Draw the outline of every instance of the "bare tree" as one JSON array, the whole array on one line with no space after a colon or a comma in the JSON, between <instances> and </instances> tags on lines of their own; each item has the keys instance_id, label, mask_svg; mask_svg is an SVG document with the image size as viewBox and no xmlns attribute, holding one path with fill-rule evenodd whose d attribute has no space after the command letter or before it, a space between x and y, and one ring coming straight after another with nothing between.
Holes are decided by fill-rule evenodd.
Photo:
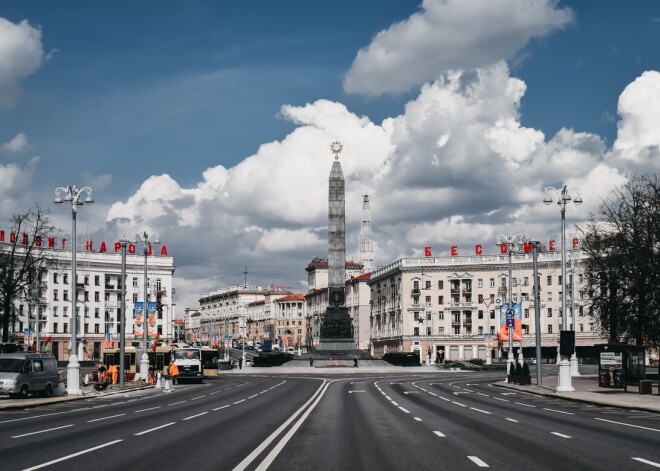
<instances>
[{"instance_id":1,"label":"bare tree","mask_svg":"<svg viewBox=\"0 0 660 471\"><path fill-rule=\"evenodd\" d=\"M50 212L36 204L24 212L16 214L11 218L11 230L9 236L9 240L2 244L0 252L0 310L2 333L2 341L7 343L10 333L10 322L13 322L14 311L13 306L15 301L22 296L36 300L39 296L37 287L40 280L41 273L52 260L52 252L45 248L47 237L53 234L54 230L49 218Z\"/></svg>"},{"instance_id":2,"label":"bare tree","mask_svg":"<svg viewBox=\"0 0 660 471\"><path fill-rule=\"evenodd\" d=\"M592 313L602 332L608 336L610 342L633 341L638 345L648 344L656 347L660 340L660 230L660 183L657 176L633 176L608 199L602 202L597 215L592 215L587 229L584 233L584 248L589 254L587 284Z\"/></svg>"}]
</instances>

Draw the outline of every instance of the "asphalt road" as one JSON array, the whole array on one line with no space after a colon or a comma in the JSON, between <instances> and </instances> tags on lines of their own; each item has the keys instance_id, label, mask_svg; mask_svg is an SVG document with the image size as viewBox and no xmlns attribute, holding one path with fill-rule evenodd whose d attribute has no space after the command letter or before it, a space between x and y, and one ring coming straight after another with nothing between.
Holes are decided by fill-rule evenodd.
<instances>
[{"instance_id":1,"label":"asphalt road","mask_svg":"<svg viewBox=\"0 0 660 471\"><path fill-rule=\"evenodd\" d=\"M225 376L197 385L180 385L170 392L152 390L0 412L0 470L134 470L175 469L214 470L253 469L290 470L392 470L425 469L472 470L481 467L510 470L599 469L635 470L660 468L660 415L594 406L529 395L491 386L502 374L439 372L429 374L332 376L276 375Z\"/></svg>"}]
</instances>

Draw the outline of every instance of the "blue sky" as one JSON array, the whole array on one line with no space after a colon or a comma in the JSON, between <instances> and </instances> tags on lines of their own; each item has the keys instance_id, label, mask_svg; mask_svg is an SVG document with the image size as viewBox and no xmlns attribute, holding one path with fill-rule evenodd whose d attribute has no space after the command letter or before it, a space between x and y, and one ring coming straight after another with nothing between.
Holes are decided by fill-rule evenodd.
<instances>
[{"instance_id":1,"label":"blue sky","mask_svg":"<svg viewBox=\"0 0 660 471\"><path fill-rule=\"evenodd\" d=\"M305 267L311 256L326 256L327 178L331 163L328 144L339 138L346 147L341 159L347 179L348 257L356 258L362 192L371 194L376 265L388 264L402 256L419 255L428 244L441 256L454 244L467 248L479 241L493 250L497 233L520 232L541 236L557 230L559 213L542 206L543 188L567 183L582 190L586 205L569 213L570 224L579 224L627 173L657 172L659 84L660 5L653 1L602 2L544 1L476 1L264 1L206 1L84 2L4 1L0 9L0 160L0 217L7 220L14 211L36 202L50 208L54 187L71 184L93 186L96 205L80 214L79 224L104 241L124 232L158 231L175 258L182 307L193 307L199 294L243 281L243 266L248 266L250 284L286 284L305 291ZM53 208L55 222L68 228L67 215Z\"/></svg>"}]
</instances>

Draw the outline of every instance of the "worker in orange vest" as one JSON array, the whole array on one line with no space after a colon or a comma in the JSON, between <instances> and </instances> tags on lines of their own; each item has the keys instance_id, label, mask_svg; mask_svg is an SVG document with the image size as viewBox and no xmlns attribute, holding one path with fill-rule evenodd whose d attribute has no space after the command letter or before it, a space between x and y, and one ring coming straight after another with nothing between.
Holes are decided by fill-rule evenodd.
<instances>
[{"instance_id":1,"label":"worker in orange vest","mask_svg":"<svg viewBox=\"0 0 660 471\"><path fill-rule=\"evenodd\" d=\"M179 370L176 364L175 364L173 360L171 360L168 368L168 372L169 376L171 376L173 384L178 384L177 379L179 375Z\"/></svg>"},{"instance_id":2,"label":"worker in orange vest","mask_svg":"<svg viewBox=\"0 0 660 471\"><path fill-rule=\"evenodd\" d=\"M112 384L115 385L117 384L118 376L118 371L117 367L113 364L111 364L108 368L108 372L111 376L112 380Z\"/></svg>"}]
</instances>

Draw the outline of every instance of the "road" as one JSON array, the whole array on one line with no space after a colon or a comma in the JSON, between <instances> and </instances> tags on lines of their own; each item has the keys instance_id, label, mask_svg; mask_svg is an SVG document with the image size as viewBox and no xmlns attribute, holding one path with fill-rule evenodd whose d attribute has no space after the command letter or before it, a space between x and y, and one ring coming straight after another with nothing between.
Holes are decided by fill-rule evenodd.
<instances>
[{"instance_id":1,"label":"road","mask_svg":"<svg viewBox=\"0 0 660 471\"><path fill-rule=\"evenodd\" d=\"M0 413L0 466L1 470L45 469L52 470L181 469L212 470L268 469L275 470L380 470L441 469L472 470L482 467L507 470L606 469L628 470L660 468L660 415L587 405L514 392L491 386L502 374L483 373L437 372L430 374L387 374L324 375L228 375L197 385L180 385L170 392L149 390Z\"/></svg>"}]
</instances>

